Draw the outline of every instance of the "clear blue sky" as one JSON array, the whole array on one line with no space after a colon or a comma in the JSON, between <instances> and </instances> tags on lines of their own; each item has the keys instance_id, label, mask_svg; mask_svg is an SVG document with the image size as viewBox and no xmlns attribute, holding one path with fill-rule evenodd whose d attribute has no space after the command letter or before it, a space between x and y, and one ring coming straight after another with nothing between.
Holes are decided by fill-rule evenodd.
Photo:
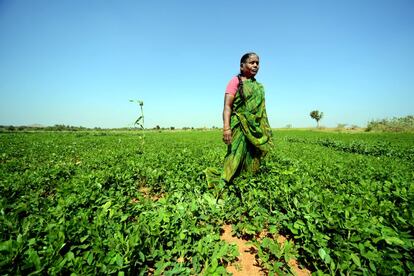
<instances>
[{"instance_id":1,"label":"clear blue sky","mask_svg":"<svg viewBox=\"0 0 414 276\"><path fill-rule=\"evenodd\" d=\"M291 1L283 0L255 1L176 1L52 0L46 1L0 0L0 125L60 124L91 127L131 127L138 114L138 105L130 103L128 99L140 99L144 101L145 123L148 128L156 126L181 128L187 126L201 127L222 126L221 114L225 87L230 78L238 72L240 56L249 51L256 51L261 59L261 68L257 78L265 87L267 110L272 127L283 127L290 123L294 127L306 127L316 125L308 114L316 108L325 114L321 124L332 128L339 123L363 126L370 120L414 114L414 0L353 0L349 1L315 0Z\"/></svg>"}]
</instances>

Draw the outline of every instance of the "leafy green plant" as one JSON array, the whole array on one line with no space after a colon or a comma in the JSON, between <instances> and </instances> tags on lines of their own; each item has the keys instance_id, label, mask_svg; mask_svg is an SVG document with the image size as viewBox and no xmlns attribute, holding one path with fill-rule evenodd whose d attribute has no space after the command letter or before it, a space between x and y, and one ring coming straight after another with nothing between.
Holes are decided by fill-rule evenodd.
<instances>
[{"instance_id":1,"label":"leafy green plant","mask_svg":"<svg viewBox=\"0 0 414 276\"><path fill-rule=\"evenodd\" d=\"M0 133L0 272L5 275L26 274L158 274L171 275L225 274L225 267L236 259L237 252L235 247L220 240L220 229L223 224L233 224L236 235L253 238L265 228L273 234L280 232L291 239L290 246L281 247L271 236L256 244L261 265L277 275L291 273L285 259L295 256L298 262L317 274L349 275L353 274L406 275L414 271L413 218L414 187L413 176L414 166L411 157L414 141L412 133L370 133L354 134L288 130L275 132L276 147L269 153L258 175L241 175L230 187L223 187L225 194L218 202L215 193L200 176L207 166L219 167L226 150L220 141L220 132L150 132L146 134L145 154L136 155L136 134L132 132L70 132Z\"/></svg>"},{"instance_id":2,"label":"leafy green plant","mask_svg":"<svg viewBox=\"0 0 414 276\"><path fill-rule=\"evenodd\" d=\"M366 131L374 131L395 132L414 131L414 116L412 115L407 115L409 116L401 117L394 117L390 119L374 120L370 121L367 126Z\"/></svg>"},{"instance_id":3,"label":"leafy green plant","mask_svg":"<svg viewBox=\"0 0 414 276\"><path fill-rule=\"evenodd\" d=\"M282 244L279 244L276 239L267 237L266 237L261 241L255 243L258 248L258 256L261 262L263 267L271 274L280 275L293 274L289 265L289 261L293 259L297 258L297 250L294 245L291 241L286 241Z\"/></svg>"},{"instance_id":4,"label":"leafy green plant","mask_svg":"<svg viewBox=\"0 0 414 276\"><path fill-rule=\"evenodd\" d=\"M139 153L141 153L143 152L143 148L145 144L145 134L144 129L145 131L144 122L144 113L143 108L144 102L140 100L128 100L131 102L135 102L139 104L140 108L140 113L139 117L135 120L134 125L139 127L142 131L142 133L140 137L139 135L140 142L140 146Z\"/></svg>"},{"instance_id":5,"label":"leafy green plant","mask_svg":"<svg viewBox=\"0 0 414 276\"><path fill-rule=\"evenodd\" d=\"M135 125L139 126L142 129L144 129L144 115L143 108L144 102L140 100L128 100L131 102L137 102L140 107L140 114L138 118L136 120L134 124Z\"/></svg>"}]
</instances>

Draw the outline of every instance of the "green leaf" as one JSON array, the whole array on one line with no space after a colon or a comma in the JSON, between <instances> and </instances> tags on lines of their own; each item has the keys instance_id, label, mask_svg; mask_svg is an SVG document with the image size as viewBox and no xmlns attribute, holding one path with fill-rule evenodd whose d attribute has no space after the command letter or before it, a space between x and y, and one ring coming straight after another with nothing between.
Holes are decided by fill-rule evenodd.
<instances>
[{"instance_id":1,"label":"green leaf","mask_svg":"<svg viewBox=\"0 0 414 276\"><path fill-rule=\"evenodd\" d=\"M354 263L359 267L361 267L361 263L359 258L356 254L352 253L351 254L350 256Z\"/></svg>"},{"instance_id":2,"label":"green leaf","mask_svg":"<svg viewBox=\"0 0 414 276\"><path fill-rule=\"evenodd\" d=\"M30 249L29 252L29 258L31 262L35 265L36 270L39 270L41 266L40 263L40 259L37 253L37 252L32 249Z\"/></svg>"},{"instance_id":3,"label":"green leaf","mask_svg":"<svg viewBox=\"0 0 414 276\"><path fill-rule=\"evenodd\" d=\"M36 239L34 238L30 239L28 242L29 246L34 245L36 243Z\"/></svg>"},{"instance_id":4,"label":"green leaf","mask_svg":"<svg viewBox=\"0 0 414 276\"><path fill-rule=\"evenodd\" d=\"M218 263L217 259L213 259L211 263L211 272L215 271L218 265Z\"/></svg>"},{"instance_id":5,"label":"green leaf","mask_svg":"<svg viewBox=\"0 0 414 276\"><path fill-rule=\"evenodd\" d=\"M228 244L224 244L226 245L221 246L218 252L216 257L219 258L221 258L226 255L226 253L228 249Z\"/></svg>"},{"instance_id":6,"label":"green leaf","mask_svg":"<svg viewBox=\"0 0 414 276\"><path fill-rule=\"evenodd\" d=\"M123 257L119 254L118 253L115 257L116 261L116 264L121 267L123 264Z\"/></svg>"},{"instance_id":7,"label":"green leaf","mask_svg":"<svg viewBox=\"0 0 414 276\"><path fill-rule=\"evenodd\" d=\"M75 257L73 252L71 251L70 251L66 254L66 258L69 260L73 260Z\"/></svg>"},{"instance_id":8,"label":"green leaf","mask_svg":"<svg viewBox=\"0 0 414 276\"><path fill-rule=\"evenodd\" d=\"M388 244L392 245L393 244L397 245L401 245L401 246L405 244L404 241L403 241L396 237L386 237L385 240Z\"/></svg>"},{"instance_id":9,"label":"green leaf","mask_svg":"<svg viewBox=\"0 0 414 276\"><path fill-rule=\"evenodd\" d=\"M293 202L295 206L296 207L297 207L299 203L297 198L295 197L293 200Z\"/></svg>"},{"instance_id":10,"label":"green leaf","mask_svg":"<svg viewBox=\"0 0 414 276\"><path fill-rule=\"evenodd\" d=\"M146 261L145 260L145 256L140 250L139 255L139 257L142 262Z\"/></svg>"},{"instance_id":11,"label":"green leaf","mask_svg":"<svg viewBox=\"0 0 414 276\"><path fill-rule=\"evenodd\" d=\"M299 220L295 221L295 222L293 226L295 229L299 229L303 228L304 224L302 220Z\"/></svg>"},{"instance_id":12,"label":"green leaf","mask_svg":"<svg viewBox=\"0 0 414 276\"><path fill-rule=\"evenodd\" d=\"M333 261L331 262L330 263L330 267L331 273L335 271L336 266L334 261Z\"/></svg>"},{"instance_id":13,"label":"green leaf","mask_svg":"<svg viewBox=\"0 0 414 276\"><path fill-rule=\"evenodd\" d=\"M278 230L277 226L273 225L269 227L269 233L274 234L275 234L279 231Z\"/></svg>"},{"instance_id":14,"label":"green leaf","mask_svg":"<svg viewBox=\"0 0 414 276\"><path fill-rule=\"evenodd\" d=\"M139 124L140 120L144 117L142 116L140 116L135 122L135 124Z\"/></svg>"},{"instance_id":15,"label":"green leaf","mask_svg":"<svg viewBox=\"0 0 414 276\"><path fill-rule=\"evenodd\" d=\"M110 201L106 202L103 206L102 204L102 208L105 210L103 211L107 211L110 207L112 203L110 202L112 201Z\"/></svg>"},{"instance_id":16,"label":"green leaf","mask_svg":"<svg viewBox=\"0 0 414 276\"><path fill-rule=\"evenodd\" d=\"M376 267L373 261L370 261L369 263L369 267L370 267L372 271L376 272Z\"/></svg>"},{"instance_id":17,"label":"green leaf","mask_svg":"<svg viewBox=\"0 0 414 276\"><path fill-rule=\"evenodd\" d=\"M93 253L91 252L90 251L87 259L87 262L90 266L92 264L93 260Z\"/></svg>"},{"instance_id":18,"label":"green leaf","mask_svg":"<svg viewBox=\"0 0 414 276\"><path fill-rule=\"evenodd\" d=\"M322 248L321 247L318 251L319 255L321 258L322 259L324 260L327 254L326 251Z\"/></svg>"},{"instance_id":19,"label":"green leaf","mask_svg":"<svg viewBox=\"0 0 414 276\"><path fill-rule=\"evenodd\" d=\"M2 251L7 252L11 251L12 247L13 240L12 242L12 240L6 240L8 241L0 242L0 252Z\"/></svg>"},{"instance_id":20,"label":"green leaf","mask_svg":"<svg viewBox=\"0 0 414 276\"><path fill-rule=\"evenodd\" d=\"M23 241L22 237L23 236L19 233L16 240L18 245L21 245Z\"/></svg>"},{"instance_id":21,"label":"green leaf","mask_svg":"<svg viewBox=\"0 0 414 276\"><path fill-rule=\"evenodd\" d=\"M122 222L128 219L129 215L127 214L125 214L121 216L121 220L120 221Z\"/></svg>"},{"instance_id":22,"label":"green leaf","mask_svg":"<svg viewBox=\"0 0 414 276\"><path fill-rule=\"evenodd\" d=\"M85 236L80 239L80 242L82 243L90 236L88 235Z\"/></svg>"}]
</instances>

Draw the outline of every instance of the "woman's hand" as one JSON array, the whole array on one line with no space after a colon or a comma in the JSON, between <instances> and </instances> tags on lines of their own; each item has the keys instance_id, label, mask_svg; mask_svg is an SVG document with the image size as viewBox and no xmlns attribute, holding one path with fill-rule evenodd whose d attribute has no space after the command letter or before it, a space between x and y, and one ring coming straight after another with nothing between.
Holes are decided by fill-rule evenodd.
<instances>
[{"instance_id":1,"label":"woman's hand","mask_svg":"<svg viewBox=\"0 0 414 276\"><path fill-rule=\"evenodd\" d=\"M232 137L232 133L231 129L225 129L227 130L223 130L223 142L228 145L231 144Z\"/></svg>"}]
</instances>

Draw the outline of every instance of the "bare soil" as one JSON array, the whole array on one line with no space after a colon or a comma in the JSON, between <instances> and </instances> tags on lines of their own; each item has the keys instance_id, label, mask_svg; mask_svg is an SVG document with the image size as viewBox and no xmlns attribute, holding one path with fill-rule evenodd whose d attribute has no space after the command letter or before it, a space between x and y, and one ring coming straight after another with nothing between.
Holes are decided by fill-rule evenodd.
<instances>
[{"instance_id":1,"label":"bare soil","mask_svg":"<svg viewBox=\"0 0 414 276\"><path fill-rule=\"evenodd\" d=\"M266 271L259 266L257 259L257 248L253 245L249 244L249 240L247 240L233 236L232 233L232 225L224 225L222 228L223 231L221 235L221 239L231 244L235 244L238 248L239 252L239 256L237 261L226 268L227 272L231 273L235 276L244 276L263 275L267 275ZM306 269L301 269L299 265L295 259L291 259L288 263L297 276L307 276L312 275L310 271ZM278 243L282 245L287 240L284 236L280 235L277 238ZM259 234L259 239L264 237L268 234L265 232Z\"/></svg>"},{"instance_id":2,"label":"bare soil","mask_svg":"<svg viewBox=\"0 0 414 276\"><path fill-rule=\"evenodd\" d=\"M160 194L153 194L150 188L146 187L141 187L140 189L139 187L139 192L146 198L148 198L154 201L156 201L160 199L164 195Z\"/></svg>"}]
</instances>

